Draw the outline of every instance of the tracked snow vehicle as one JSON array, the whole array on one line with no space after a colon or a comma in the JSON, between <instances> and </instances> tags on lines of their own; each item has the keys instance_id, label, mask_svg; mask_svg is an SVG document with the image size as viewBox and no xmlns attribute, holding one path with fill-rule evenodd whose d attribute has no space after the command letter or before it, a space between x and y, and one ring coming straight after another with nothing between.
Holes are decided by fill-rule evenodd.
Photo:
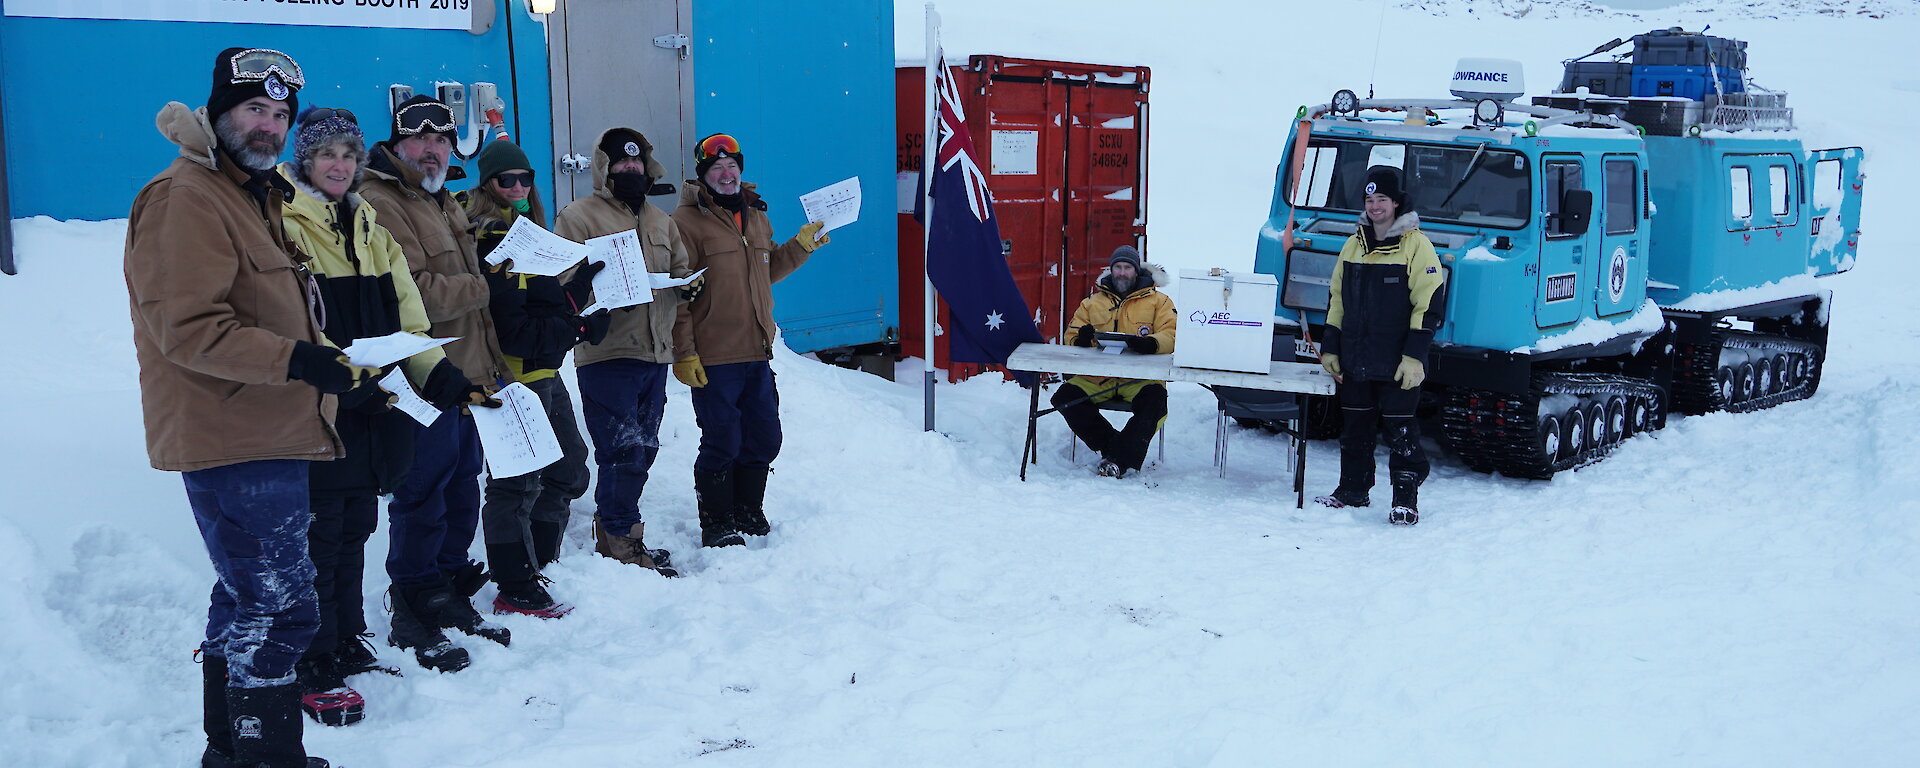
<instances>
[{"instance_id":1,"label":"tracked snow vehicle","mask_svg":"<svg viewBox=\"0 0 1920 768\"><path fill-rule=\"evenodd\" d=\"M1581 61L1621 47L1619 39L1568 63L1561 91L1523 104L1518 64L1484 59L1461 60L1450 99L1362 99L1342 90L1329 103L1302 109L1277 176L1274 200L1258 240L1255 269L1279 278L1278 332L1294 336L1294 359L1316 359L1333 264L1360 217L1359 180L1371 165L1401 167L1416 210L1449 275L1444 322L1436 335L1423 400L1450 450L1473 469L1541 480L1599 459L1629 436L1663 427L1668 412L1752 411L1811 396L1820 382L1832 298L1817 279L1851 269L1857 252L1863 153L1858 147L1807 151L1793 130L1784 95L1758 88L1746 77L1744 43L1669 30L1634 37L1633 61Z\"/></svg>"}]
</instances>

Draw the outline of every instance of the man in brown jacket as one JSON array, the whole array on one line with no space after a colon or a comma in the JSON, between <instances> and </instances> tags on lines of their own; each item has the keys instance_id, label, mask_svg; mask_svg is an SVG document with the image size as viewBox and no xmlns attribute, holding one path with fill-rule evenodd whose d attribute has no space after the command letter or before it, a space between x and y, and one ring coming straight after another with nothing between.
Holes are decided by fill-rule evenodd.
<instances>
[{"instance_id":1,"label":"man in brown jacket","mask_svg":"<svg viewBox=\"0 0 1920 768\"><path fill-rule=\"evenodd\" d=\"M705 277L680 289L656 290L650 303L612 310L610 330L601 342L579 344L574 352L585 420L599 472L594 496L597 508L596 548L603 556L672 574L662 569L665 551L645 548L639 501L659 448L659 428L665 408L665 382L673 356L673 330L680 305L699 294ZM648 271L683 277L691 273L687 249L673 220L645 200L665 171L645 136L631 128L613 128L602 134L593 159L595 194L571 202L557 217L555 232L578 242L634 229L641 245Z\"/></svg>"},{"instance_id":2,"label":"man in brown jacket","mask_svg":"<svg viewBox=\"0 0 1920 768\"><path fill-rule=\"evenodd\" d=\"M386 567L393 583L391 645L411 649L422 666L451 672L467 666L469 655L448 640L441 629L452 628L507 644L508 630L483 619L469 600L486 581L484 567L468 557L480 513L481 444L468 406L499 407L490 396L507 371L488 310L489 293L465 212L444 188L445 181L465 178L464 170L449 164L456 130L451 109L437 100L418 95L395 110L392 138L373 147L361 195L376 209L378 220L400 244L420 293L435 337L460 337L444 347L450 365L435 369L422 394L437 404L461 404L418 431L408 475L389 503L390 547Z\"/></svg>"},{"instance_id":3,"label":"man in brown jacket","mask_svg":"<svg viewBox=\"0 0 1920 768\"><path fill-rule=\"evenodd\" d=\"M319 299L303 261L282 233L281 208L293 191L274 170L295 110L304 75L287 54L267 49L230 48L217 56L207 108L192 111L178 102L167 104L156 120L162 134L179 146L181 156L140 191L130 213L124 265L138 360L149 457L154 468L182 472L188 498L219 582L212 591L203 655L205 765L326 766L326 761L305 756L294 667L319 626L313 567L307 551L309 461L332 461L343 453L333 426L335 397L378 371L350 365L339 351L325 345L317 319L308 309Z\"/></svg>"},{"instance_id":4,"label":"man in brown jacket","mask_svg":"<svg viewBox=\"0 0 1920 768\"><path fill-rule=\"evenodd\" d=\"M680 308L674 329L675 377L690 387L701 440L695 464L695 487L704 547L743 545L742 534L761 536L770 532L762 504L771 463L782 445L777 394L770 364L777 328L773 320L771 286L800 267L817 247L828 242L819 222L808 223L788 242L775 246L766 204L750 185L740 181L744 160L737 140L723 133L704 138L695 148L697 180L688 180L672 217L688 249L691 269L706 269L706 291Z\"/></svg>"}]
</instances>

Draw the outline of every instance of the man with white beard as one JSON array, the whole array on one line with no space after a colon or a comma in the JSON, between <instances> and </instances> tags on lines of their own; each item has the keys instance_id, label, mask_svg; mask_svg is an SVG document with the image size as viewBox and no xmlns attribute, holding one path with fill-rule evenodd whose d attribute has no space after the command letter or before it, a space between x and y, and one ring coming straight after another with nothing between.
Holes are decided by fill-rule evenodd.
<instances>
[{"instance_id":1,"label":"man with white beard","mask_svg":"<svg viewBox=\"0 0 1920 768\"><path fill-rule=\"evenodd\" d=\"M372 148L361 194L401 246L425 307L433 337L459 337L443 348L449 361L467 376L467 404L435 420L431 426L417 427L413 461L388 507L390 544L386 567L392 582L392 646L413 650L421 665L449 673L465 666L468 654L457 652L440 630L450 628L507 645L509 631L482 618L469 600L487 580L484 567L467 556L480 518L482 452L476 428L467 406L500 407L492 397L507 371L489 310L489 292L465 211L444 188L445 181L465 178L465 171L449 163L456 134L454 115L445 103L418 95L395 110L391 138Z\"/></svg>"},{"instance_id":2,"label":"man with white beard","mask_svg":"<svg viewBox=\"0 0 1920 768\"><path fill-rule=\"evenodd\" d=\"M308 543L310 462L335 460L344 452L333 425L338 395L379 372L352 365L322 337L319 318L308 309L318 301L316 286L283 233L281 211L294 190L274 169L294 115L304 74L286 53L262 48L230 48L218 54L206 109L192 110L177 102L167 104L155 122L181 155L140 191L129 217L125 264L150 463L157 469L181 472L194 517L217 577L202 646L204 751L199 765L300 768L327 764L305 754L294 666L316 634L319 613Z\"/></svg>"}]
</instances>

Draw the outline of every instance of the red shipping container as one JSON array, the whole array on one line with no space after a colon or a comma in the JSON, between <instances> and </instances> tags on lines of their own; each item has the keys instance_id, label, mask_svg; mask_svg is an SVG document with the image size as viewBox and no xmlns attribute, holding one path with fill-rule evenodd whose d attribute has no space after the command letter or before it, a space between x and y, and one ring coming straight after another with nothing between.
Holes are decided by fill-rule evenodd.
<instances>
[{"instance_id":1,"label":"red shipping container","mask_svg":"<svg viewBox=\"0 0 1920 768\"><path fill-rule=\"evenodd\" d=\"M1130 243L1146 255L1146 150L1149 68L1072 63L976 55L963 67L950 67L974 139L977 160L986 170L1004 253L1044 338L1055 342L1117 247ZM897 72L898 169L900 173L899 260L902 353L923 357L923 230L910 213L922 162L925 130L924 67L898 67ZM934 361L957 382L992 366L951 362L944 334L934 341ZM948 324L946 304L936 307L937 328Z\"/></svg>"}]
</instances>

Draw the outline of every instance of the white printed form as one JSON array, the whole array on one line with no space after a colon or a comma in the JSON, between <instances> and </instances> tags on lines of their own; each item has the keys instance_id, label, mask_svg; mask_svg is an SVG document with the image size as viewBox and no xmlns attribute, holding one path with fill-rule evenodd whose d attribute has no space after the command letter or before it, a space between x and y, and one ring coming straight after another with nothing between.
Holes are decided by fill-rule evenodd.
<instances>
[{"instance_id":1,"label":"white printed form","mask_svg":"<svg viewBox=\"0 0 1920 768\"><path fill-rule=\"evenodd\" d=\"M800 201L809 222L823 222L822 232L829 231L857 221L861 205L861 189L858 176L800 196Z\"/></svg>"},{"instance_id":2,"label":"white printed form","mask_svg":"<svg viewBox=\"0 0 1920 768\"><path fill-rule=\"evenodd\" d=\"M460 337L438 338L424 337L402 331L383 336L359 339L343 350L353 364L370 367L382 367L454 341Z\"/></svg>"},{"instance_id":3,"label":"white printed form","mask_svg":"<svg viewBox=\"0 0 1920 768\"><path fill-rule=\"evenodd\" d=\"M582 311L582 315L605 309L613 309L652 303L653 280L647 269L641 245L634 229L617 233L589 239L586 244L590 249L587 261L604 263L605 267L593 277L592 283L595 300L593 304Z\"/></svg>"},{"instance_id":4,"label":"white printed form","mask_svg":"<svg viewBox=\"0 0 1920 768\"><path fill-rule=\"evenodd\" d=\"M515 382L494 395L504 404L499 408L469 407L478 431L490 475L495 478L517 477L543 468L562 458L563 452L544 408L537 394L523 384Z\"/></svg>"},{"instance_id":5,"label":"white printed form","mask_svg":"<svg viewBox=\"0 0 1920 768\"><path fill-rule=\"evenodd\" d=\"M674 278L668 273L649 273L652 288L658 290L680 287L691 283L702 276L707 269L703 268L683 278Z\"/></svg>"},{"instance_id":6,"label":"white printed form","mask_svg":"<svg viewBox=\"0 0 1920 768\"><path fill-rule=\"evenodd\" d=\"M419 395L406 377L402 369L396 368L378 381L382 388L396 396L393 406L410 416L424 426L431 425L442 412Z\"/></svg>"},{"instance_id":7,"label":"white printed form","mask_svg":"<svg viewBox=\"0 0 1920 768\"><path fill-rule=\"evenodd\" d=\"M589 255L590 247L557 235L533 223L530 218L520 217L485 259L488 264L497 265L508 259L513 261L512 271L521 274L555 276L576 264Z\"/></svg>"}]
</instances>

